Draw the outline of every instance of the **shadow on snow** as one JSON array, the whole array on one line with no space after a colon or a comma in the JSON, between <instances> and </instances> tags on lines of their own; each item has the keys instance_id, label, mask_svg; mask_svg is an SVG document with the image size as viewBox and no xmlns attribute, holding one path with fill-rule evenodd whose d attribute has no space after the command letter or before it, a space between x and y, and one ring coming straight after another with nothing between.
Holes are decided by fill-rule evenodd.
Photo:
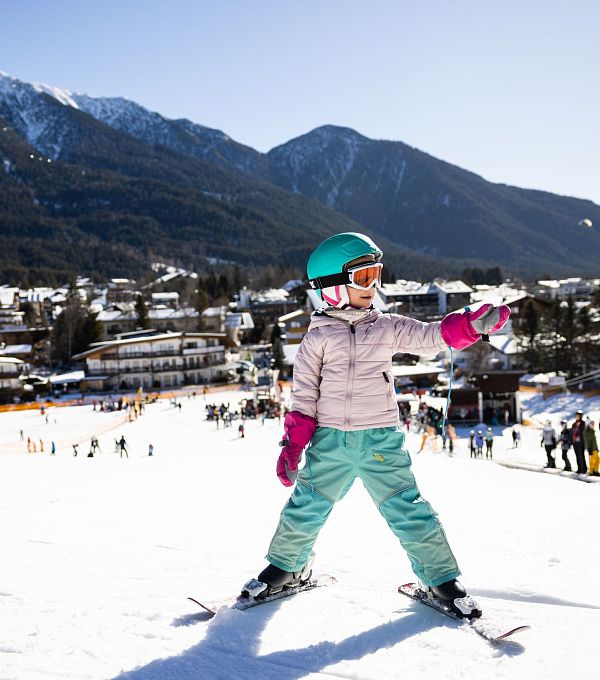
<instances>
[{"instance_id":1,"label":"shadow on snow","mask_svg":"<svg viewBox=\"0 0 600 680\"><path fill-rule=\"evenodd\" d=\"M437 614L418 611L409 604L407 610L400 610L402 618L390 621L337 642L325 641L302 648L293 648L259 655L262 633L283 602L279 600L249 612L222 608L210 622L204 640L177 656L155 660L144 666L118 675L114 680L196 680L203 678L226 680L233 678L259 678L263 680L298 680L310 673L322 673L324 678L329 677L322 669L343 661L356 660L394 646L414 636L449 623L440 621ZM173 626L187 626L208 620L203 612L179 617L173 621ZM504 645L503 654L514 656L525 651L521 644Z\"/></svg>"}]
</instances>

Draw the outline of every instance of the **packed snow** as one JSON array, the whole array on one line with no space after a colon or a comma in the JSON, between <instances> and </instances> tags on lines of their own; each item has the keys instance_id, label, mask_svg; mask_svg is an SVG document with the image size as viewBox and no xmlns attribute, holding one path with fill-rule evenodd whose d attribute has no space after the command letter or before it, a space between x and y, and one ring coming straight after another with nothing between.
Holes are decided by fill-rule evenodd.
<instances>
[{"instance_id":1,"label":"packed snow","mask_svg":"<svg viewBox=\"0 0 600 680\"><path fill-rule=\"evenodd\" d=\"M51 409L47 418L37 410L0 414L0 515L2 519L2 559L0 563L0 679L5 680L44 680L54 678L145 680L350 678L380 680L395 678L591 678L596 676L594 648L600 605L594 570L600 562L599 542L595 539L600 486L577 478L508 468L496 461L542 466L546 457L535 424L549 417L555 424L581 407L600 415L600 402L568 397L526 402L533 427L522 427L522 447L513 451L510 429L496 428L495 460L470 459L463 430L451 457L433 441L419 455L420 436L410 432L407 440L421 492L436 507L463 572L462 580L490 618L509 627L527 623L531 629L500 645L485 641L467 626L396 594L397 585L414 579L407 558L358 481L334 511L317 541L315 573L335 574L336 584L242 612L222 607L211 621L186 596L213 601L236 593L246 580L258 574L281 509L290 492L277 481L274 468L282 426L275 420L249 420L242 439L236 427L224 429L205 419L204 397L182 398L180 411L166 400L147 406L145 415L130 423L123 412L97 413L88 405ZM244 393L209 393L208 401L235 403ZM130 458L120 458L113 441L124 434ZM102 452L87 458L91 434L97 434ZM20 432L38 443L37 453L28 453ZM49 456L50 439L57 444L56 456ZM80 441L79 455L74 458L71 445ZM149 442L154 445L154 457L147 456Z\"/></svg>"}]
</instances>

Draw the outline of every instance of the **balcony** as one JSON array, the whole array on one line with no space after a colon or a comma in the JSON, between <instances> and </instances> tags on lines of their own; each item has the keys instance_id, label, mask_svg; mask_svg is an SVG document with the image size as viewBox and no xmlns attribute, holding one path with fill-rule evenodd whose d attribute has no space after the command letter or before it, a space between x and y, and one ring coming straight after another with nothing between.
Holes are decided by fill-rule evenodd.
<instances>
[{"instance_id":1,"label":"balcony","mask_svg":"<svg viewBox=\"0 0 600 680\"><path fill-rule=\"evenodd\" d=\"M101 361L115 360L120 361L137 358L148 358L148 359L160 357L176 357L181 356L181 352L178 350L160 350L155 351L141 351L124 353L120 354L117 352L107 352L101 355Z\"/></svg>"},{"instance_id":2,"label":"balcony","mask_svg":"<svg viewBox=\"0 0 600 680\"><path fill-rule=\"evenodd\" d=\"M0 380L14 380L18 379L22 371L18 370L6 370L4 371L0 371Z\"/></svg>"},{"instance_id":3,"label":"balcony","mask_svg":"<svg viewBox=\"0 0 600 680\"><path fill-rule=\"evenodd\" d=\"M224 351L224 345L213 345L213 346L190 348L183 348L183 356L196 355L200 355L215 352Z\"/></svg>"}]
</instances>

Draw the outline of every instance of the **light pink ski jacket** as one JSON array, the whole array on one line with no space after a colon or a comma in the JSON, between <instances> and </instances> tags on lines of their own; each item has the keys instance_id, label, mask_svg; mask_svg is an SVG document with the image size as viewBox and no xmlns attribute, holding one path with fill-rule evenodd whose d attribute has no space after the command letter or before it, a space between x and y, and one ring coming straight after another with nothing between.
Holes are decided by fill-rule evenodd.
<instances>
[{"instance_id":1,"label":"light pink ski jacket","mask_svg":"<svg viewBox=\"0 0 600 680\"><path fill-rule=\"evenodd\" d=\"M448 347L441 336L441 322L426 323L396 314L385 314L373 309L369 315L353 324L318 312L313 313L308 331L301 343L294 364L292 398L292 409L315 418L319 427L330 427L347 431L381 427L395 426L400 422L391 373L393 355L400 352L421 355L434 355Z\"/></svg>"}]
</instances>

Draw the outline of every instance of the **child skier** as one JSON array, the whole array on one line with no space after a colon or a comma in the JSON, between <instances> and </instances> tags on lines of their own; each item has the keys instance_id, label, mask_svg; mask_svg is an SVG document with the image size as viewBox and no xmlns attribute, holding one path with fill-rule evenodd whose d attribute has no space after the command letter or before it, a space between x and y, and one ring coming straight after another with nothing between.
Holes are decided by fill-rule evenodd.
<instances>
[{"instance_id":1,"label":"child skier","mask_svg":"<svg viewBox=\"0 0 600 680\"><path fill-rule=\"evenodd\" d=\"M285 486L297 485L283 510L267 555L269 564L256 578L245 583L241 596L261 598L310 579L314 543L335 503L343 498L358 476L408 555L414 572L430 595L445 601L459 617L479 617L481 611L456 578L461 574L433 508L421 497L411 470L411 461L399 423L391 372L392 356L398 352L431 355L447 348L463 349L480 339L481 335L497 331L504 325L511 311L505 306L484 305L474 312L467 309L446 316L441 322L426 323L395 314L384 314L372 307L376 287L381 284L382 252L369 237L358 233L341 233L323 241L310 256L307 267L308 279L327 305L314 313L295 360L291 411L285 416L283 447L277 463L277 476ZM309 443L304 467L298 472L302 452Z\"/></svg>"}]
</instances>

